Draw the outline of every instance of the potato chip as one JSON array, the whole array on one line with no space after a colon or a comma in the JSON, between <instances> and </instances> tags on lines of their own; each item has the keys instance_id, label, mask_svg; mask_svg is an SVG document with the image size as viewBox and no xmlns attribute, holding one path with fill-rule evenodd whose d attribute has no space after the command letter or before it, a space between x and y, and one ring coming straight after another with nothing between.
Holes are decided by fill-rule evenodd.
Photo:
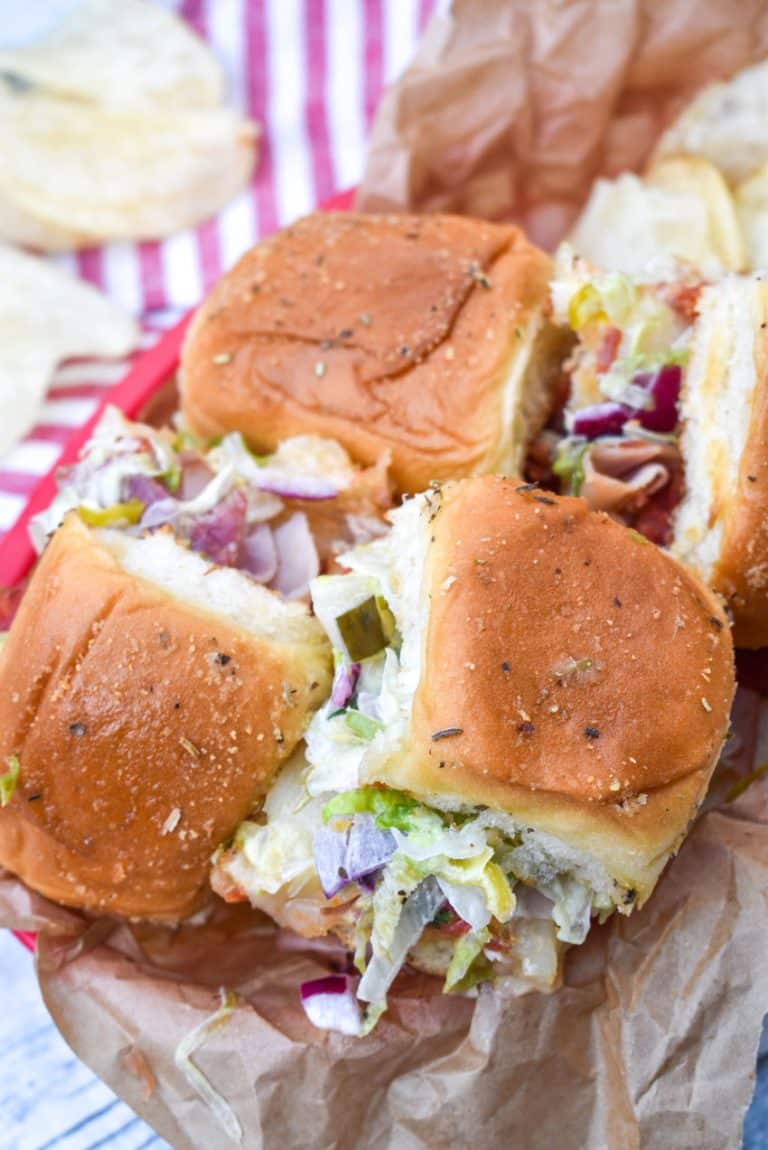
<instances>
[{"instance_id":1,"label":"potato chip","mask_svg":"<svg viewBox=\"0 0 768 1150\"><path fill-rule=\"evenodd\" d=\"M101 104L133 107L160 106L171 109L218 106L223 96L223 79L219 65L206 45L173 13L144 0L81 0L67 6L45 36L32 42L11 48L0 47L0 71L15 75L56 95Z\"/></svg>"},{"instance_id":2,"label":"potato chip","mask_svg":"<svg viewBox=\"0 0 768 1150\"><path fill-rule=\"evenodd\" d=\"M751 266L756 269L768 269L768 162L736 189L736 203L749 254Z\"/></svg>"},{"instance_id":3,"label":"potato chip","mask_svg":"<svg viewBox=\"0 0 768 1150\"><path fill-rule=\"evenodd\" d=\"M11 200L0 187L0 237L10 242L48 252L69 251L77 247L79 238L76 232L37 219Z\"/></svg>"},{"instance_id":4,"label":"potato chip","mask_svg":"<svg viewBox=\"0 0 768 1150\"><path fill-rule=\"evenodd\" d=\"M0 453L6 452L34 423L52 373L59 361L74 356L115 357L127 354L138 342L138 330L133 320L92 287L74 279L61 269L0 244Z\"/></svg>"},{"instance_id":5,"label":"potato chip","mask_svg":"<svg viewBox=\"0 0 768 1150\"><path fill-rule=\"evenodd\" d=\"M730 183L739 183L768 160L768 61L740 71L728 82L711 85L700 92L662 136L655 150L654 159L669 155L685 154L703 157L717 166Z\"/></svg>"},{"instance_id":6,"label":"potato chip","mask_svg":"<svg viewBox=\"0 0 768 1150\"><path fill-rule=\"evenodd\" d=\"M651 186L677 192L703 200L707 207L711 240L723 266L734 271L742 270L748 265L744 239L732 195L720 171L708 161L699 157L681 156L658 159L644 175L644 181Z\"/></svg>"},{"instance_id":7,"label":"potato chip","mask_svg":"<svg viewBox=\"0 0 768 1150\"><path fill-rule=\"evenodd\" d=\"M624 174L614 181L598 180L583 211L568 238L577 252L602 269L620 271L639 277L661 278L674 273L674 261L681 259L694 264L707 275L718 276L726 269L712 235L709 208L704 198L688 192L647 185L636 175Z\"/></svg>"},{"instance_id":8,"label":"potato chip","mask_svg":"<svg viewBox=\"0 0 768 1150\"><path fill-rule=\"evenodd\" d=\"M0 213L0 237L16 240L35 220L41 229L36 242L48 250L66 245L58 241L73 236L75 247L121 239L156 239L199 222L214 214L245 185L254 166L257 128L226 109L175 111L110 108L47 97L37 90L15 91L0 87L0 202L11 206L9 224Z\"/></svg>"}]
</instances>

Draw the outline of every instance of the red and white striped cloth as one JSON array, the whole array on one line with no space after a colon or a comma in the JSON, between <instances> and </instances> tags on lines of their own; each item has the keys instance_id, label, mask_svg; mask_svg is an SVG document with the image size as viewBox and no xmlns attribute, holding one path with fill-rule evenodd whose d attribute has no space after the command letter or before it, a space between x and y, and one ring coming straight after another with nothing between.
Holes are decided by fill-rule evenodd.
<instances>
[{"instance_id":1,"label":"red and white striped cloth","mask_svg":"<svg viewBox=\"0 0 768 1150\"><path fill-rule=\"evenodd\" d=\"M259 162L250 185L213 220L157 243L113 244L56 259L82 278L88 280L142 320L142 351L154 343L165 326L199 301L221 275L253 242L360 181L367 135L382 88L393 81L409 61L426 22L439 0L165 0L208 41L227 74L230 102L263 126ZM124 375L132 359L112 363L75 361L61 367L52 384L37 424L28 437L0 460L0 539L11 528L40 478L55 465L71 433L85 423L109 389Z\"/></svg>"}]
</instances>

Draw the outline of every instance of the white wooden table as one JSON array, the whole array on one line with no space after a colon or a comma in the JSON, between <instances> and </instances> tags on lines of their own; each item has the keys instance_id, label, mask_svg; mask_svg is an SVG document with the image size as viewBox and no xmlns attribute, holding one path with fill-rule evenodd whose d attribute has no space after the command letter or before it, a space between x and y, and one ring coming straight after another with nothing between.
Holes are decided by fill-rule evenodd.
<instances>
[{"instance_id":1,"label":"white wooden table","mask_svg":"<svg viewBox=\"0 0 768 1150\"><path fill-rule=\"evenodd\" d=\"M9 932L0 931L0 1136L0 1150L92 1150L107 1146L112 1150L166 1150L167 1145L76 1058L57 1031L43 1003L35 980L31 955Z\"/></svg>"}]
</instances>

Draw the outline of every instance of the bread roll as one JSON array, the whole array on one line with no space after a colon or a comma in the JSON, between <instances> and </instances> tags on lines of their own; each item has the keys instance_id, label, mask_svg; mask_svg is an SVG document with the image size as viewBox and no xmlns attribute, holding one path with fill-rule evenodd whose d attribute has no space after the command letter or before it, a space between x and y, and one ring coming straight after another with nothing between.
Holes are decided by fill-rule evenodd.
<instances>
[{"instance_id":1,"label":"bread roll","mask_svg":"<svg viewBox=\"0 0 768 1150\"><path fill-rule=\"evenodd\" d=\"M173 920L193 912L205 898L210 854L259 803L281 763L292 751L329 687L330 650L319 626L303 606L284 602L237 571L219 568L177 543L167 529L140 539L115 530L90 530L71 513L44 552L14 622L0 660L0 763L15 755L21 770L14 794L0 813L0 863L44 895L70 905L113 914Z\"/></svg>"},{"instance_id":2,"label":"bread roll","mask_svg":"<svg viewBox=\"0 0 768 1150\"><path fill-rule=\"evenodd\" d=\"M568 338L547 320L547 285L551 261L515 227L444 215L422 217L316 213L257 245L222 279L197 314L184 344L181 373L182 411L189 428L206 438L238 429L257 451L270 451L285 437L308 432L338 440L357 461L371 465L385 452L391 453L393 481L405 493L424 489L430 481L521 467L525 443L545 420Z\"/></svg>"}]
</instances>

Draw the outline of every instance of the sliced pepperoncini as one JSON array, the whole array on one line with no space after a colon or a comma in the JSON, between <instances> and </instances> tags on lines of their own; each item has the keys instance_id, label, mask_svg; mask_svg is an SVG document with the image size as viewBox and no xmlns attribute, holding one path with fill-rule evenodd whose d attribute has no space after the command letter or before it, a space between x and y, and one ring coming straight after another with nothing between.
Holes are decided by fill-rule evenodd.
<instances>
[{"instance_id":1,"label":"sliced pepperoncini","mask_svg":"<svg viewBox=\"0 0 768 1150\"><path fill-rule=\"evenodd\" d=\"M117 503L105 508L91 508L81 504L77 509L80 517L88 526L103 527L121 523L135 524L140 520L144 510L144 505L139 499L131 499L126 502Z\"/></svg>"}]
</instances>

